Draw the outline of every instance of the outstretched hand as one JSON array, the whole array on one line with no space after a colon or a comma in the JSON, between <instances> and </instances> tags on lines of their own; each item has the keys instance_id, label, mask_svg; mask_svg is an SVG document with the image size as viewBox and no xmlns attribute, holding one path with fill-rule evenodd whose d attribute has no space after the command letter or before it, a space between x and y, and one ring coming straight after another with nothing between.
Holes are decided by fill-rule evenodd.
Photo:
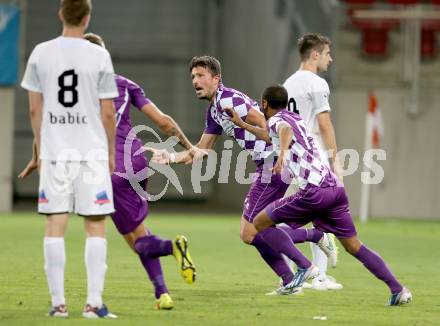
<instances>
[{"instance_id":1,"label":"outstretched hand","mask_svg":"<svg viewBox=\"0 0 440 326\"><path fill-rule=\"evenodd\" d=\"M343 179L343 168L342 164L339 159L337 155L335 159L333 162L333 163L332 167L333 171L341 183L344 184Z\"/></svg>"},{"instance_id":2,"label":"outstretched hand","mask_svg":"<svg viewBox=\"0 0 440 326\"><path fill-rule=\"evenodd\" d=\"M195 146L191 148L190 153L190 154L192 158L191 162L188 162L190 163L184 162L187 164L191 163L193 161L199 161L203 160L204 157L208 155L208 153L206 150L198 148L198 147Z\"/></svg>"},{"instance_id":3,"label":"outstretched hand","mask_svg":"<svg viewBox=\"0 0 440 326\"><path fill-rule=\"evenodd\" d=\"M23 179L34 172L35 170L39 169L39 162L36 160L32 159L27 165L24 169L18 176L19 179Z\"/></svg>"},{"instance_id":4,"label":"outstretched hand","mask_svg":"<svg viewBox=\"0 0 440 326\"><path fill-rule=\"evenodd\" d=\"M171 154L165 149L158 149L149 147L145 147L145 150L149 151L154 154L153 155L150 161L151 163L162 164L168 164L172 163L171 160Z\"/></svg>"}]
</instances>

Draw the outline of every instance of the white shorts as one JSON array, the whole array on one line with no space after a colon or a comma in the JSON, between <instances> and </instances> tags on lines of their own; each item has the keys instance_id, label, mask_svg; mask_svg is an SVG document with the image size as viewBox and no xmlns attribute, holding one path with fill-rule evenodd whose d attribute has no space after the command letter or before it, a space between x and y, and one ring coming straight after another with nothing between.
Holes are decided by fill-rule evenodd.
<instances>
[{"instance_id":1,"label":"white shorts","mask_svg":"<svg viewBox=\"0 0 440 326\"><path fill-rule=\"evenodd\" d=\"M38 212L42 214L73 213L84 216L92 216L107 215L114 212L112 184L108 165L108 161L89 161L85 162L73 161L56 161L42 160L40 170L40 178L38 204Z\"/></svg>"}]
</instances>

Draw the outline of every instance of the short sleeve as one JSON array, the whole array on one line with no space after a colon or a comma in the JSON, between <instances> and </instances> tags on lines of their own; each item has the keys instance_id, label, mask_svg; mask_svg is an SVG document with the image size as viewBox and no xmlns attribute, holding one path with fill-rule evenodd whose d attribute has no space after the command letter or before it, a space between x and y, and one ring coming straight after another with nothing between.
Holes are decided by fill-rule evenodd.
<instances>
[{"instance_id":1,"label":"short sleeve","mask_svg":"<svg viewBox=\"0 0 440 326\"><path fill-rule=\"evenodd\" d=\"M119 96L114 76L114 71L110 55L106 50L104 58L103 64L99 73L98 87L99 99L103 99L115 98Z\"/></svg>"},{"instance_id":2,"label":"short sleeve","mask_svg":"<svg viewBox=\"0 0 440 326\"><path fill-rule=\"evenodd\" d=\"M286 128L291 128L291 127L288 123L283 120L280 120L276 123L275 128L276 133L279 133L279 130L281 126L288 127Z\"/></svg>"},{"instance_id":3,"label":"short sleeve","mask_svg":"<svg viewBox=\"0 0 440 326\"><path fill-rule=\"evenodd\" d=\"M37 65L38 57L38 47L36 47L32 52L28 60L23 79L21 83L21 86L26 90L35 92L42 93L42 90L39 76L38 75Z\"/></svg>"},{"instance_id":4,"label":"short sleeve","mask_svg":"<svg viewBox=\"0 0 440 326\"><path fill-rule=\"evenodd\" d=\"M211 111L211 107L209 107L206 113L206 118L204 134L212 134L221 135L223 131L223 128L212 118Z\"/></svg>"},{"instance_id":5,"label":"short sleeve","mask_svg":"<svg viewBox=\"0 0 440 326\"><path fill-rule=\"evenodd\" d=\"M267 125L269 132L270 133L277 134L279 124L282 120L276 117L273 117L269 119Z\"/></svg>"},{"instance_id":6,"label":"short sleeve","mask_svg":"<svg viewBox=\"0 0 440 326\"><path fill-rule=\"evenodd\" d=\"M322 78L317 78L313 83L311 94L311 98L313 107L313 111L315 115L319 114L319 113L327 111L331 111L329 103L329 97L330 93L328 83Z\"/></svg>"},{"instance_id":7,"label":"short sleeve","mask_svg":"<svg viewBox=\"0 0 440 326\"><path fill-rule=\"evenodd\" d=\"M152 102L151 101L151 100L145 97L145 93L143 89L137 84L131 81L129 81L128 86L128 90L131 98L131 102L136 108L140 109L144 106Z\"/></svg>"},{"instance_id":8,"label":"short sleeve","mask_svg":"<svg viewBox=\"0 0 440 326\"><path fill-rule=\"evenodd\" d=\"M279 131L279 129L281 126L285 126L291 128L291 127L286 121L279 117L274 117L270 119L269 119L267 128L268 128L270 137L271 136L275 136L278 135Z\"/></svg>"}]
</instances>

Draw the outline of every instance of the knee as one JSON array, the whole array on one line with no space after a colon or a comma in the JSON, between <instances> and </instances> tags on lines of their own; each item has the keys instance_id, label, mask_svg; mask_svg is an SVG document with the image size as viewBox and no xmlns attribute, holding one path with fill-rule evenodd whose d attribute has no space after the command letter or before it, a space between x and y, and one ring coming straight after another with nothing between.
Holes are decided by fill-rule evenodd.
<instances>
[{"instance_id":1,"label":"knee","mask_svg":"<svg viewBox=\"0 0 440 326\"><path fill-rule=\"evenodd\" d=\"M87 218L85 222L85 228L86 230L87 236L92 237L105 237L105 218Z\"/></svg>"},{"instance_id":2,"label":"knee","mask_svg":"<svg viewBox=\"0 0 440 326\"><path fill-rule=\"evenodd\" d=\"M258 233L269 227L275 224L268 218L268 216L264 213L259 213L255 218L253 222L253 224Z\"/></svg>"},{"instance_id":3,"label":"knee","mask_svg":"<svg viewBox=\"0 0 440 326\"><path fill-rule=\"evenodd\" d=\"M362 245L360 241L356 239L356 240L351 241L347 241L343 243L344 249L350 254L354 256L357 254L361 246Z\"/></svg>"},{"instance_id":4,"label":"knee","mask_svg":"<svg viewBox=\"0 0 440 326\"><path fill-rule=\"evenodd\" d=\"M132 250L134 253L138 253L137 252L135 248L135 245L137 238L136 238L130 234L126 235L124 235L124 237L128 245Z\"/></svg>"},{"instance_id":5,"label":"knee","mask_svg":"<svg viewBox=\"0 0 440 326\"><path fill-rule=\"evenodd\" d=\"M67 226L67 217L61 216L63 217L55 216L48 216L46 219L45 232L45 236L52 237L64 237L65 230Z\"/></svg>"},{"instance_id":6,"label":"knee","mask_svg":"<svg viewBox=\"0 0 440 326\"><path fill-rule=\"evenodd\" d=\"M240 233L240 239L241 239L243 243L250 245L252 243L255 236L256 235L252 234L246 230L241 230Z\"/></svg>"},{"instance_id":7,"label":"knee","mask_svg":"<svg viewBox=\"0 0 440 326\"><path fill-rule=\"evenodd\" d=\"M261 220L261 219L258 218L258 216L254 219L253 224L254 226L257 231L260 232L263 228L263 224Z\"/></svg>"}]
</instances>

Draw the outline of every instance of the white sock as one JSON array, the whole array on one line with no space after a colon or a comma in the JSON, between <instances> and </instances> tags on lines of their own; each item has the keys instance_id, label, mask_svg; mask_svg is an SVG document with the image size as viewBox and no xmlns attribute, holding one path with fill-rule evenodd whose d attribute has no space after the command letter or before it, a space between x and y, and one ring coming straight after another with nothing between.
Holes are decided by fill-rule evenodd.
<instances>
[{"instance_id":1,"label":"white sock","mask_svg":"<svg viewBox=\"0 0 440 326\"><path fill-rule=\"evenodd\" d=\"M87 274L88 294L86 303L94 307L101 307L103 303L102 298L102 294L103 292L105 275L107 267L106 261L107 249L107 243L105 238L97 237L89 237L86 239L85 252L85 262Z\"/></svg>"},{"instance_id":2,"label":"white sock","mask_svg":"<svg viewBox=\"0 0 440 326\"><path fill-rule=\"evenodd\" d=\"M312 252L313 260L312 259L313 264L317 266L319 270L319 279L322 279L326 277L326 275L328 264L328 259L324 252L319 248L317 244L313 243L310 243Z\"/></svg>"},{"instance_id":3,"label":"white sock","mask_svg":"<svg viewBox=\"0 0 440 326\"><path fill-rule=\"evenodd\" d=\"M52 302L52 306L56 307L60 305L65 305L64 286L64 270L66 261L65 246L63 237L44 237L44 258L45 264L44 266L47 278L50 293Z\"/></svg>"}]
</instances>

